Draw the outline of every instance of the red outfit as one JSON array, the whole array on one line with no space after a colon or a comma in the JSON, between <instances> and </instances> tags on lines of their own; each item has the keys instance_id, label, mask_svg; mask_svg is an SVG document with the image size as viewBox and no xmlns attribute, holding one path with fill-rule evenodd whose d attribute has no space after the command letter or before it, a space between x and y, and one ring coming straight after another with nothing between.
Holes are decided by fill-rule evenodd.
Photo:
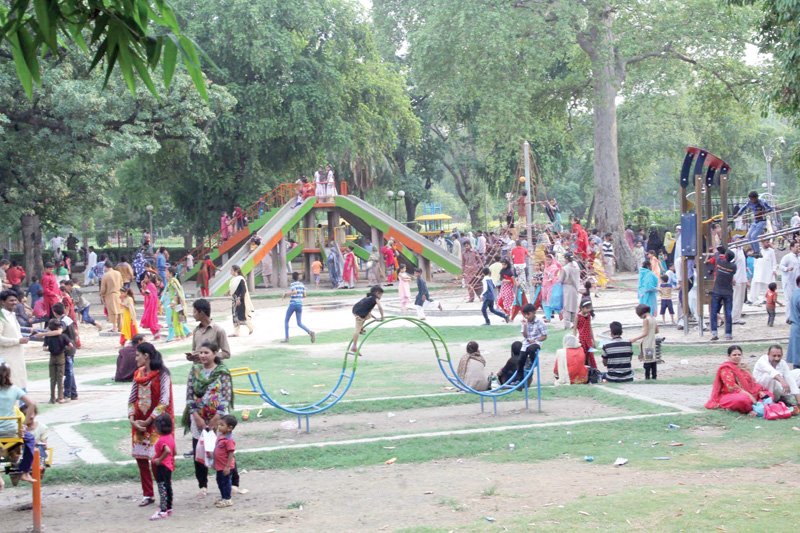
<instances>
[{"instance_id":1,"label":"red outfit","mask_svg":"<svg viewBox=\"0 0 800 533\"><path fill-rule=\"evenodd\" d=\"M227 436L220 436L216 442L216 446L214 450L214 468L218 471L222 471L230 466L231 470L235 467L235 457L230 465L228 463L236 448L235 441Z\"/></svg>"},{"instance_id":2,"label":"red outfit","mask_svg":"<svg viewBox=\"0 0 800 533\"><path fill-rule=\"evenodd\" d=\"M52 271L46 270L42 276L41 283L43 290L43 298L48 315L52 316L52 306L62 300L61 293L58 282Z\"/></svg>"},{"instance_id":3,"label":"red outfit","mask_svg":"<svg viewBox=\"0 0 800 533\"><path fill-rule=\"evenodd\" d=\"M776 291L767 290L765 296L766 304L766 308L774 310L776 308L778 296Z\"/></svg>"},{"instance_id":4,"label":"red outfit","mask_svg":"<svg viewBox=\"0 0 800 533\"><path fill-rule=\"evenodd\" d=\"M526 263L527 249L522 246L515 246L511 251L512 261L514 265L520 265Z\"/></svg>"},{"instance_id":5,"label":"red outfit","mask_svg":"<svg viewBox=\"0 0 800 533\"><path fill-rule=\"evenodd\" d=\"M571 384L584 384L588 382L588 370L585 361L586 356L583 348L566 348L567 369ZM558 368L558 360L556 360L554 368L554 373L557 377L559 375Z\"/></svg>"},{"instance_id":6,"label":"red outfit","mask_svg":"<svg viewBox=\"0 0 800 533\"><path fill-rule=\"evenodd\" d=\"M25 277L26 273L22 267L18 266L13 266L8 269L6 273L6 278L8 283L12 286L16 286L21 284Z\"/></svg>"},{"instance_id":7,"label":"red outfit","mask_svg":"<svg viewBox=\"0 0 800 533\"><path fill-rule=\"evenodd\" d=\"M730 361L726 361L718 369L712 389L711 397L704 407L711 409L721 408L746 414L752 411L752 400L747 393L758 399L765 396L771 397L771 393L758 384L749 372Z\"/></svg>"},{"instance_id":8,"label":"red outfit","mask_svg":"<svg viewBox=\"0 0 800 533\"><path fill-rule=\"evenodd\" d=\"M591 322L591 315L584 315L578 312L576 321L576 325L579 341L585 354L585 364L593 368L597 368L593 352L588 351L593 347L593 340Z\"/></svg>"},{"instance_id":9,"label":"red outfit","mask_svg":"<svg viewBox=\"0 0 800 533\"><path fill-rule=\"evenodd\" d=\"M585 260L589 260L589 245L588 236L587 232L583 229L581 225L577 223L573 223L572 229L572 233L576 235L576 250L578 254Z\"/></svg>"}]
</instances>

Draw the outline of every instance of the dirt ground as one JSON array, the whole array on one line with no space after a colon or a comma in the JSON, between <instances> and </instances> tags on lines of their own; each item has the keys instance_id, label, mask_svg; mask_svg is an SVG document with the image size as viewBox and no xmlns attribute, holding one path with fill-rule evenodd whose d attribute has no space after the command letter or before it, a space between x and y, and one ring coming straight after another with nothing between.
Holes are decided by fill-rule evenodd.
<instances>
[{"instance_id":1,"label":"dirt ground","mask_svg":"<svg viewBox=\"0 0 800 533\"><path fill-rule=\"evenodd\" d=\"M777 465L768 469L681 471L666 472L589 464L571 459L561 459L535 464L493 464L474 459L454 459L421 464L400 464L373 466L348 470L301 470L247 473L242 475L242 486L250 489L249 494L234 496L234 507L222 510L213 508L215 489L206 498L197 498L194 479L175 483L175 514L160 526L172 531L208 532L229 530L271 532L316 531L338 532L361 531L389 531L404 527L423 526L456 527L491 517L495 522L486 529L496 530L513 517L529 516L548 506L566 504L585 496L603 496L639 487L648 488L677 485L702 486L711 483L741 483L755 479L772 479L778 475L787 482L780 490L794 492L800 484L800 465ZM137 508L138 486L130 484L84 488L66 486L46 490L44 501L46 532L84 533L143 530L154 507ZM8 511L14 504L23 503L21 497L4 506L3 532L25 532L30 522L30 511Z\"/></svg>"}]
</instances>

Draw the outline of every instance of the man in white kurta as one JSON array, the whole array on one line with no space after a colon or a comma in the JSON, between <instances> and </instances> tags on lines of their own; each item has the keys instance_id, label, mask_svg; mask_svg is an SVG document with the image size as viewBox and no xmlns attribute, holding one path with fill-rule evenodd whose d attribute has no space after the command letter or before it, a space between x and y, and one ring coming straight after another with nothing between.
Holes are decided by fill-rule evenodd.
<instances>
[{"instance_id":1,"label":"man in white kurta","mask_svg":"<svg viewBox=\"0 0 800 533\"><path fill-rule=\"evenodd\" d=\"M19 324L17 321L14 309L18 302L16 293L9 290L0 292L0 356L11 369L11 383L23 389L27 388L27 375L24 356L24 349L29 339L22 336Z\"/></svg>"},{"instance_id":2,"label":"man in white kurta","mask_svg":"<svg viewBox=\"0 0 800 533\"><path fill-rule=\"evenodd\" d=\"M562 283L563 293L563 301L564 323L565 329L571 328L575 321L580 302L580 295L579 291L581 287L580 276L580 268L571 253L567 253L565 257L567 261L563 268L564 278Z\"/></svg>"},{"instance_id":3,"label":"man in white kurta","mask_svg":"<svg viewBox=\"0 0 800 533\"><path fill-rule=\"evenodd\" d=\"M800 260L797 255L800 254L800 243L795 242L791 246L789 251L781 260L779 267L781 278L784 297L784 302L787 302L786 308L786 318L790 318L790 307L787 303L791 301L791 297L796 287L796 279L800 272Z\"/></svg>"},{"instance_id":4,"label":"man in white kurta","mask_svg":"<svg viewBox=\"0 0 800 533\"><path fill-rule=\"evenodd\" d=\"M753 277L751 281L751 293L750 300L759 306L764 303L764 296L769 283L774 282L777 278L777 272L778 266L774 248L769 241L762 241L761 246L761 257L755 259Z\"/></svg>"},{"instance_id":5,"label":"man in white kurta","mask_svg":"<svg viewBox=\"0 0 800 533\"><path fill-rule=\"evenodd\" d=\"M732 318L734 323L740 323L742 320L742 313L748 281L745 255L741 247L734 248L736 271L733 277L734 282L733 291L733 295Z\"/></svg>"},{"instance_id":6,"label":"man in white kurta","mask_svg":"<svg viewBox=\"0 0 800 533\"><path fill-rule=\"evenodd\" d=\"M783 357L783 349L779 346L775 345L770 347L768 353L760 357L756 362L753 368L753 378L761 385L773 394L776 400L792 406L798 405L800 398L800 369L792 370Z\"/></svg>"},{"instance_id":7,"label":"man in white kurta","mask_svg":"<svg viewBox=\"0 0 800 533\"><path fill-rule=\"evenodd\" d=\"M89 247L87 257L86 263L84 285L94 285L94 270L97 263L97 255L93 247Z\"/></svg>"}]
</instances>

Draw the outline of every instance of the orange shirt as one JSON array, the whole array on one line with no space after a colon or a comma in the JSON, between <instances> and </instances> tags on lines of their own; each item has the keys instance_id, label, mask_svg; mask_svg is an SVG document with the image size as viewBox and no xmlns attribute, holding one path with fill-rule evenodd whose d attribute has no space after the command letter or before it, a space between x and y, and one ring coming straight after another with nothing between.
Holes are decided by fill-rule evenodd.
<instances>
[{"instance_id":1,"label":"orange shirt","mask_svg":"<svg viewBox=\"0 0 800 533\"><path fill-rule=\"evenodd\" d=\"M318 275L321 273L322 265L321 261L316 260L318 261L314 261L311 265L311 270L313 274Z\"/></svg>"},{"instance_id":2,"label":"orange shirt","mask_svg":"<svg viewBox=\"0 0 800 533\"><path fill-rule=\"evenodd\" d=\"M766 303L766 307L771 309L775 309L777 301L778 296L776 291L767 290L765 297Z\"/></svg>"}]
</instances>

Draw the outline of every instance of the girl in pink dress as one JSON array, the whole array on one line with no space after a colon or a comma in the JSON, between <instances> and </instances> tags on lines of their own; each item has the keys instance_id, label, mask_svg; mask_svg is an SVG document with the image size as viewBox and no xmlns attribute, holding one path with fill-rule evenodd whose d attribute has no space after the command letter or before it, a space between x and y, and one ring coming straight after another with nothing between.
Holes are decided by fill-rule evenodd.
<instances>
[{"instance_id":1,"label":"girl in pink dress","mask_svg":"<svg viewBox=\"0 0 800 533\"><path fill-rule=\"evenodd\" d=\"M152 275L144 277L142 292L144 299L144 311L139 325L144 329L149 329L153 335L155 340L159 340L160 336L159 332L161 327L158 318L158 306L159 304L158 291L154 282Z\"/></svg>"}]
</instances>

